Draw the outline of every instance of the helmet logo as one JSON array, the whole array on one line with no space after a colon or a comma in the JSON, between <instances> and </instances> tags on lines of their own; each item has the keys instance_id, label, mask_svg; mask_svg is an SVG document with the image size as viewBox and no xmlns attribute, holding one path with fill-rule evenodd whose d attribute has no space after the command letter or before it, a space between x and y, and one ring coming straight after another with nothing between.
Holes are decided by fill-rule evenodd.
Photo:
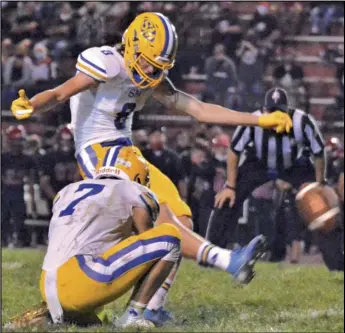
<instances>
[{"instance_id":1,"label":"helmet logo","mask_svg":"<svg viewBox=\"0 0 345 333\"><path fill-rule=\"evenodd\" d=\"M276 88L272 96L273 101L276 103L278 102L280 98L280 94L278 90Z\"/></svg>"},{"instance_id":2,"label":"helmet logo","mask_svg":"<svg viewBox=\"0 0 345 333\"><path fill-rule=\"evenodd\" d=\"M156 35L156 31L155 27L153 23L147 19L145 19L141 27L141 33L144 38L150 42L153 42L155 39Z\"/></svg>"}]
</instances>

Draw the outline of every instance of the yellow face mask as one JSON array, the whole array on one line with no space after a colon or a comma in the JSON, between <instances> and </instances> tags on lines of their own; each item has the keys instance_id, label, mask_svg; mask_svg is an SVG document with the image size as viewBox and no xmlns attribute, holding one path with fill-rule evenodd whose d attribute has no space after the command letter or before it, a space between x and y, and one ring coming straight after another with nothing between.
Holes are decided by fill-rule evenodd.
<instances>
[{"instance_id":1,"label":"yellow face mask","mask_svg":"<svg viewBox=\"0 0 345 333\"><path fill-rule=\"evenodd\" d=\"M170 22L168 18L159 13L148 13L141 14L135 18L126 31L123 37L125 66L132 82L138 87L143 89L156 86L164 79L168 72L174 65L178 45L177 36L174 25ZM149 73L147 68L154 68Z\"/></svg>"}]
</instances>

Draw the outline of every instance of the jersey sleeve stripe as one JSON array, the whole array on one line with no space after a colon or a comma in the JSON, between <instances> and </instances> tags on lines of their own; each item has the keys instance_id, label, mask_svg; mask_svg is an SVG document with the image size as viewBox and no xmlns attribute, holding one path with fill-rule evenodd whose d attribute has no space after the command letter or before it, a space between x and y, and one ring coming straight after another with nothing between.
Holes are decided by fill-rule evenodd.
<instances>
[{"instance_id":1,"label":"jersey sleeve stripe","mask_svg":"<svg viewBox=\"0 0 345 333\"><path fill-rule=\"evenodd\" d=\"M140 199L142 200L146 207L152 220L153 220L153 212L152 208L149 204L145 199L143 195L140 195Z\"/></svg>"},{"instance_id":2,"label":"jersey sleeve stripe","mask_svg":"<svg viewBox=\"0 0 345 333\"><path fill-rule=\"evenodd\" d=\"M101 258L103 257L90 258L90 256L78 255L76 257L79 266L87 276L96 281L104 283L108 283L122 276L131 270L145 263L164 256L168 253L167 246L170 244L179 244L179 239L172 236L160 236L158 237L153 237L150 239L138 241L118 251L107 259ZM131 260L119 260L129 253L131 253Z\"/></svg>"},{"instance_id":3,"label":"jersey sleeve stripe","mask_svg":"<svg viewBox=\"0 0 345 333\"><path fill-rule=\"evenodd\" d=\"M94 78L99 81L106 82L107 80L107 76L102 75L98 73L93 69L83 64L79 61L78 61L76 66L78 70Z\"/></svg>"},{"instance_id":4,"label":"jersey sleeve stripe","mask_svg":"<svg viewBox=\"0 0 345 333\"><path fill-rule=\"evenodd\" d=\"M98 160L97 155L93 148L91 147L93 146L87 146L89 147L85 148L85 151L88 155L88 157L92 164L93 168L96 168Z\"/></svg>"},{"instance_id":5,"label":"jersey sleeve stripe","mask_svg":"<svg viewBox=\"0 0 345 333\"><path fill-rule=\"evenodd\" d=\"M88 65L101 72L106 75L107 75L107 73L104 69L100 67L88 60L84 57L82 56L84 55L80 54L80 58L82 61L83 62Z\"/></svg>"},{"instance_id":6,"label":"jersey sleeve stripe","mask_svg":"<svg viewBox=\"0 0 345 333\"><path fill-rule=\"evenodd\" d=\"M155 208L154 210L158 212L158 213L160 212L160 208L159 204L157 200L152 194L153 193L147 192L144 194L149 197L149 199L150 197L153 203L153 205Z\"/></svg>"},{"instance_id":7,"label":"jersey sleeve stripe","mask_svg":"<svg viewBox=\"0 0 345 333\"><path fill-rule=\"evenodd\" d=\"M147 193L143 192L140 196L141 200L144 202L148 209L153 220L154 222L157 218L159 213L159 206L157 202L154 197L150 196L149 193Z\"/></svg>"},{"instance_id":8,"label":"jersey sleeve stripe","mask_svg":"<svg viewBox=\"0 0 345 333\"><path fill-rule=\"evenodd\" d=\"M79 153L77 156L77 160L80 167L87 177L92 179L93 177L89 170L87 168L83 160L83 159Z\"/></svg>"}]
</instances>

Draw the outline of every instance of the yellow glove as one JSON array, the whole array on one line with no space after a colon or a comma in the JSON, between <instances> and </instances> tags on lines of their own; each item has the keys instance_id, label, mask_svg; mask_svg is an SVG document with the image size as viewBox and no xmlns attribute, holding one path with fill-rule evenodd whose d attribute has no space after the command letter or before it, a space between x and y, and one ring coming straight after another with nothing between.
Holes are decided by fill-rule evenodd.
<instances>
[{"instance_id":1,"label":"yellow glove","mask_svg":"<svg viewBox=\"0 0 345 333\"><path fill-rule=\"evenodd\" d=\"M33 107L30 102L30 101L26 95L25 91L22 89L20 90L19 91L19 98L13 101L11 106L11 110L15 118L19 120L25 119L29 118L34 110L33 111Z\"/></svg>"},{"instance_id":2,"label":"yellow glove","mask_svg":"<svg viewBox=\"0 0 345 333\"><path fill-rule=\"evenodd\" d=\"M277 133L290 132L292 127L292 121L289 115L286 113L280 111L276 111L274 112L269 114L265 114L260 116L259 117L258 125L263 128L266 129L274 129Z\"/></svg>"}]
</instances>

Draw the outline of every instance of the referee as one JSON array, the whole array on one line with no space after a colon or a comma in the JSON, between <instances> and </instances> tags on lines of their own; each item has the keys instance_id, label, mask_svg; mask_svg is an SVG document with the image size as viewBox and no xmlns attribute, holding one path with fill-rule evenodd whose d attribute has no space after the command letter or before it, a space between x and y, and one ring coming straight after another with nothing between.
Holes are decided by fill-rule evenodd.
<instances>
[{"instance_id":1,"label":"referee","mask_svg":"<svg viewBox=\"0 0 345 333\"><path fill-rule=\"evenodd\" d=\"M279 110L289 113L293 122L292 131L288 134L278 134L270 130L264 130L258 127L254 128L239 126L234 133L228 157L227 172L227 182L223 190L216 195L215 202L215 208L225 208L226 201L230 201L230 219L227 225L219 225L218 216L222 215L225 209L215 211L208 233L213 243L223 246L226 241L223 239L227 229L232 228L231 224L236 222L239 216L244 202L256 188L271 180L281 179L291 184L294 189L298 189L304 182L314 182L325 183L325 166L324 141L319 129L313 117L301 110L290 108L287 94L285 90L280 88L272 88L265 94L265 103L263 109L255 111L254 114L259 115ZM244 161L239 159L245 155Z\"/></svg>"},{"instance_id":2,"label":"referee","mask_svg":"<svg viewBox=\"0 0 345 333\"><path fill-rule=\"evenodd\" d=\"M259 115L277 110L281 110L289 113L293 122L292 132L282 135L269 130L239 126L234 133L228 158L227 172L228 176L226 187L216 196L215 207L220 208L224 205L225 201L230 200L230 206L234 215L241 208L244 201L256 188L271 180L281 179L293 185L294 188L299 188L303 183L314 181L324 183L325 167L324 140L313 118L302 110L289 108L288 98L285 90L278 88L273 88L266 92L264 110L258 110L253 113ZM247 152L244 162L239 166L240 157L245 151ZM314 166L309 157L307 152L311 152L314 158Z\"/></svg>"}]
</instances>

